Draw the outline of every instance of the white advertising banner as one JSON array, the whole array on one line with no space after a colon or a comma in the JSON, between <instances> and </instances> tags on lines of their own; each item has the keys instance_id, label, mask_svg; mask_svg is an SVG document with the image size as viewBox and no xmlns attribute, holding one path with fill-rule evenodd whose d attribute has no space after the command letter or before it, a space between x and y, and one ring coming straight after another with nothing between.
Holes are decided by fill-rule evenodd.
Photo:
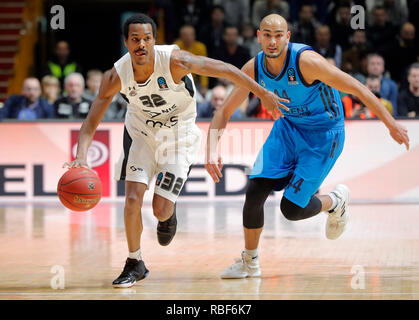
<instances>
[{"instance_id":1,"label":"white advertising banner","mask_svg":"<svg viewBox=\"0 0 419 320\"><path fill-rule=\"evenodd\" d=\"M385 126L379 121L346 121L346 139L343 152L321 187L320 192L328 192L338 183L345 183L351 190L351 197L354 202L419 202L419 121L411 120L399 121L408 128L411 144L409 151L392 140ZM25 123L5 122L0 124L0 202L5 201L57 200L56 191L57 182L65 170L61 165L74 157L80 122L29 122ZM204 152L209 122L199 122L198 125L202 132L202 142L198 158L190 173L179 200L192 200L196 201L218 199L243 199L248 181L248 175L259 150L268 136L273 123L268 121L229 122L220 144L220 150L224 161L223 178L218 184L214 184L204 167ZM103 200L124 200L124 183L113 181L115 165L122 151L123 123L104 122L100 124L89 152L88 162L97 172L103 183ZM150 201L153 195L154 181L146 195L145 201ZM283 192L271 196L279 198Z\"/></svg>"}]
</instances>

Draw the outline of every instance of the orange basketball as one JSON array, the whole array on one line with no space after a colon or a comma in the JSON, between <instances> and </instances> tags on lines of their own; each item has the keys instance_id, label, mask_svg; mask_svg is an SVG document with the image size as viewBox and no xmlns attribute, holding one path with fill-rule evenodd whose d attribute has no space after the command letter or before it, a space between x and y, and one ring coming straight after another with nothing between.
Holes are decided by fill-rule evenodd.
<instances>
[{"instance_id":1,"label":"orange basketball","mask_svg":"<svg viewBox=\"0 0 419 320\"><path fill-rule=\"evenodd\" d=\"M82 167L73 167L63 174L58 183L57 190L58 196L62 204L69 209L76 211L86 211L94 207L100 201L102 193L102 185L101 181L95 172L90 169Z\"/></svg>"}]
</instances>

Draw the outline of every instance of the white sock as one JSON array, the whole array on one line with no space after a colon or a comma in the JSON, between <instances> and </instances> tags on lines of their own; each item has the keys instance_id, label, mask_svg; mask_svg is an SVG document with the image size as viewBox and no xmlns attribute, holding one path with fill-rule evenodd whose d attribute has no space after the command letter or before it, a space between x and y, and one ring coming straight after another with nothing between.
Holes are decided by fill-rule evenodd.
<instances>
[{"instance_id":1,"label":"white sock","mask_svg":"<svg viewBox=\"0 0 419 320\"><path fill-rule=\"evenodd\" d=\"M258 255L258 250L257 248L252 250L245 249L244 252L251 256L253 258L257 257Z\"/></svg>"},{"instance_id":2,"label":"white sock","mask_svg":"<svg viewBox=\"0 0 419 320\"><path fill-rule=\"evenodd\" d=\"M141 260L141 249L136 250L138 251L133 252L129 252L129 258L133 259L137 259L138 261Z\"/></svg>"},{"instance_id":3,"label":"white sock","mask_svg":"<svg viewBox=\"0 0 419 320\"><path fill-rule=\"evenodd\" d=\"M329 196L332 200L332 204L330 208L329 207L328 211L335 209L339 202L339 200L333 192L332 192L328 194Z\"/></svg>"}]
</instances>

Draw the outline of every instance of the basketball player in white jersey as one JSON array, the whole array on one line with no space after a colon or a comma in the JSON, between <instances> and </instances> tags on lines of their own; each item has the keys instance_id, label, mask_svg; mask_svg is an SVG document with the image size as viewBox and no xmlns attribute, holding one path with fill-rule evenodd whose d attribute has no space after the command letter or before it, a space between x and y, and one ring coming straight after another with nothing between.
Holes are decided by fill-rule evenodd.
<instances>
[{"instance_id":1,"label":"basketball player in white jersey","mask_svg":"<svg viewBox=\"0 0 419 320\"><path fill-rule=\"evenodd\" d=\"M191 164L200 147L200 131L195 124L196 112L195 88L191 73L212 77L227 78L238 86L244 87L260 97L265 107L282 115L278 108L289 109L281 104L285 100L259 86L254 80L232 65L204 57L194 55L180 49L174 45L155 45L156 27L152 19L142 14L135 14L124 23L125 44L129 52L116 62L113 68L105 73L99 92L80 130L76 159L63 165L70 167L87 166L87 152L97 127L114 96L118 91L127 100L128 106L125 122L123 146L124 151L116 168L116 179L126 181L126 194L124 216L129 255L122 273L113 283L113 287L130 287L149 274L141 258L140 239L143 227L142 223L141 210L144 194L152 178L157 174L156 184L152 204L154 214L158 220L157 232L158 240L161 245L168 245L175 235L177 223L175 211L175 202L187 178Z\"/></svg>"}]
</instances>

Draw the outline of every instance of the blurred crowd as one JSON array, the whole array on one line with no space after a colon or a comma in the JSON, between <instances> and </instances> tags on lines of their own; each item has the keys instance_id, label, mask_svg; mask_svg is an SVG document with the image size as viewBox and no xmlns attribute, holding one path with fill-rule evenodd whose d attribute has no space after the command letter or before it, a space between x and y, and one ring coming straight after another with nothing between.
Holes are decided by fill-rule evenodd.
<instances>
[{"instance_id":1,"label":"blurred crowd","mask_svg":"<svg viewBox=\"0 0 419 320\"><path fill-rule=\"evenodd\" d=\"M393 116L419 117L419 38L416 33L419 26L419 0L390 0L338 1L316 0L311 1L295 0L291 1L279 0L187 0L174 2L161 0L157 1L165 11L165 42L177 44L180 49L227 62L240 68L261 50L256 35L259 24L263 17L271 13L278 13L287 19L291 35L291 42L298 42L307 44L337 67L353 76L365 85L378 97ZM85 118L93 101L97 95L103 74L101 70L89 70L85 73L78 62L71 59L70 44L65 41L58 41L55 47L52 57L43 70L41 78L32 77L25 79L21 95L11 95L0 110L0 119L7 118L27 120L48 118L79 119ZM194 75L197 92L197 118L211 118L215 110L221 107L233 86L229 81ZM258 98L251 94L233 115L232 119L253 118L271 118L270 114L264 109ZM367 119L377 117L367 109L357 97L341 93L346 118ZM117 94L104 116L104 120L124 120L126 104L123 98ZM365 29L354 29L351 25L353 5L361 5L365 10Z\"/></svg>"}]
</instances>

